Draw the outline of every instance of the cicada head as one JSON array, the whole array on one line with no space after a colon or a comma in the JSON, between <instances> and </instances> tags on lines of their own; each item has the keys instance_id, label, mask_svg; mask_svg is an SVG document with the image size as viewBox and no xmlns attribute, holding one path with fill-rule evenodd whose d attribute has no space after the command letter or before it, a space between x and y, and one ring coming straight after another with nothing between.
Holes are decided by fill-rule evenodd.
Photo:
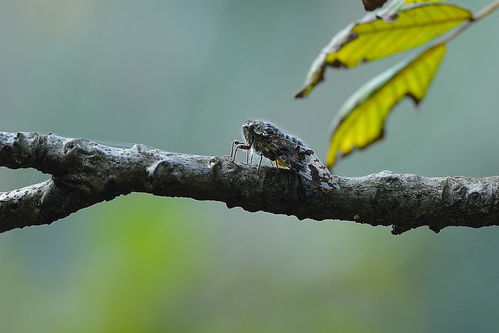
<instances>
[{"instance_id":1,"label":"cicada head","mask_svg":"<svg viewBox=\"0 0 499 333\"><path fill-rule=\"evenodd\" d=\"M255 137L264 133L265 128L265 124L263 121L257 120L247 120L242 126L242 128L243 134L246 140L249 145L252 145L255 140Z\"/></svg>"}]
</instances>

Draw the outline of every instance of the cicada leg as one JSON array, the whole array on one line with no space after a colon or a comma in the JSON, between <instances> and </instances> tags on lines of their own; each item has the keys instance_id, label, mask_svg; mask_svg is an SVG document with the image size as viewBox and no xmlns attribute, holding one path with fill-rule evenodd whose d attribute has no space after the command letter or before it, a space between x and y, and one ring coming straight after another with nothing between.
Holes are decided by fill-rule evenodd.
<instances>
[{"instance_id":1,"label":"cicada leg","mask_svg":"<svg viewBox=\"0 0 499 333\"><path fill-rule=\"evenodd\" d=\"M234 156L234 149L236 145L240 145L245 143L237 140L234 140L231 145L230 155L229 156L225 155L224 157L228 157L232 159Z\"/></svg>"},{"instance_id":2,"label":"cicada leg","mask_svg":"<svg viewBox=\"0 0 499 333\"><path fill-rule=\"evenodd\" d=\"M233 144L235 147L235 148L232 154L231 153L232 160L230 161L234 162L236 158L238 149L247 150L248 150L252 147L251 146L243 142L235 141L234 140Z\"/></svg>"},{"instance_id":3,"label":"cicada leg","mask_svg":"<svg viewBox=\"0 0 499 333\"><path fill-rule=\"evenodd\" d=\"M263 159L263 155L260 155L260 158L257 169L257 179L259 178L259 174L261 166L262 161Z\"/></svg>"}]
</instances>

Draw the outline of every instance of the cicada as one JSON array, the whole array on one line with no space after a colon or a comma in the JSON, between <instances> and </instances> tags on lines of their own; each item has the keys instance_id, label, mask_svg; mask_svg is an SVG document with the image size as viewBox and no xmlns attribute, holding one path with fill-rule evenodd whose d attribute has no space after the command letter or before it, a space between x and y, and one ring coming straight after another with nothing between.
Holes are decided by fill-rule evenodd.
<instances>
[{"instance_id":1,"label":"cicada","mask_svg":"<svg viewBox=\"0 0 499 333\"><path fill-rule=\"evenodd\" d=\"M248 120L242 126L242 130L245 142L235 140L232 145L231 154L232 161L234 161L238 150L248 150L251 154L255 153L261 156L258 164L257 173L259 172L263 157L267 158L279 168L279 166L288 168L300 176L326 191L336 190L340 188L333 176L309 147L299 139L292 135L285 133L269 122L258 120Z\"/></svg>"}]
</instances>

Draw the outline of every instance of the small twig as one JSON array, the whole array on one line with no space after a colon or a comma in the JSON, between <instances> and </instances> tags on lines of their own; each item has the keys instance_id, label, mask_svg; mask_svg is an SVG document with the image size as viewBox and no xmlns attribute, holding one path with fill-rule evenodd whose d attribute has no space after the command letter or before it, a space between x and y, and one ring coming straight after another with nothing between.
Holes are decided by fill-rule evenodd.
<instances>
[{"instance_id":1,"label":"small twig","mask_svg":"<svg viewBox=\"0 0 499 333\"><path fill-rule=\"evenodd\" d=\"M471 19L461 25L452 31L440 40L440 43L448 43L454 39L474 24L479 21L486 17L492 13L499 8L499 0L495 1L473 15Z\"/></svg>"}]
</instances>

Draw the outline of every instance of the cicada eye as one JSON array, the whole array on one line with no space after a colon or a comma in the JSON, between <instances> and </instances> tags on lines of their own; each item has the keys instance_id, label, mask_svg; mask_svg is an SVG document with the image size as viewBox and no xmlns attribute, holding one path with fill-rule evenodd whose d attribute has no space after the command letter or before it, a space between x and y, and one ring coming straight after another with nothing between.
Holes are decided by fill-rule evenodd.
<instances>
[{"instance_id":1,"label":"cicada eye","mask_svg":"<svg viewBox=\"0 0 499 333\"><path fill-rule=\"evenodd\" d=\"M265 129L265 125L261 122L257 122L259 123L254 123L254 131L258 133L263 133Z\"/></svg>"}]
</instances>

